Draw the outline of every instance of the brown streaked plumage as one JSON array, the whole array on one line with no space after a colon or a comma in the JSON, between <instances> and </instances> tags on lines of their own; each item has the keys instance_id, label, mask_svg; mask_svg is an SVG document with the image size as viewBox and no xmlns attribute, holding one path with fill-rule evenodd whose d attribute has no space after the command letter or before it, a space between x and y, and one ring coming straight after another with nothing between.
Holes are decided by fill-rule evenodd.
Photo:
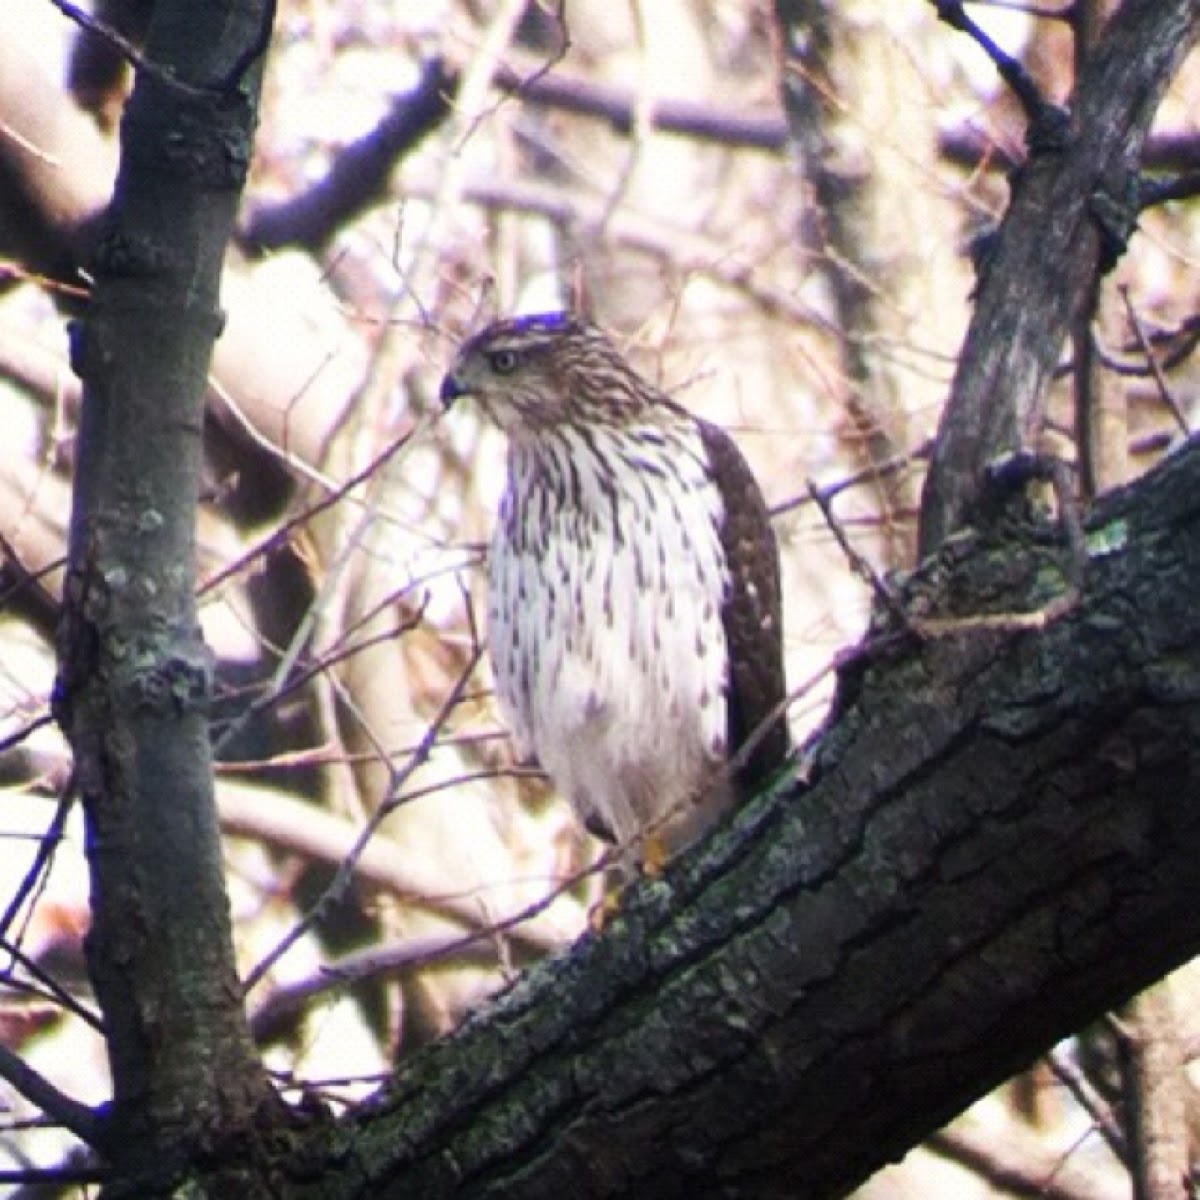
<instances>
[{"instance_id":1,"label":"brown streaked plumage","mask_svg":"<svg viewBox=\"0 0 1200 1200\"><path fill-rule=\"evenodd\" d=\"M508 485L489 552L489 640L499 700L521 758L536 758L590 829L626 847L651 836L670 854L692 842L737 798L765 782L787 757L778 552L763 497L740 451L722 430L689 414L633 370L602 331L567 313L495 321L462 345L441 388L444 403L469 394L508 437ZM757 740L732 781L725 766L752 734Z\"/></svg>"}]
</instances>

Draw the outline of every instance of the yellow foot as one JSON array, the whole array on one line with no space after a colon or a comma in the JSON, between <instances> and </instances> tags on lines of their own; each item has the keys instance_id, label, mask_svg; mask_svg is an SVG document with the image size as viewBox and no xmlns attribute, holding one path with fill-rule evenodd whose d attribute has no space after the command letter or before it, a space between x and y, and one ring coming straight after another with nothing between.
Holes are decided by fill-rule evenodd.
<instances>
[{"instance_id":1,"label":"yellow foot","mask_svg":"<svg viewBox=\"0 0 1200 1200\"><path fill-rule=\"evenodd\" d=\"M652 878L661 874L668 859L668 853L666 845L660 835L652 832L645 835L642 847L642 870L645 875Z\"/></svg>"},{"instance_id":2,"label":"yellow foot","mask_svg":"<svg viewBox=\"0 0 1200 1200\"><path fill-rule=\"evenodd\" d=\"M670 856L666 844L659 834L651 832L644 835L636 852L631 848L609 862L603 895L588 911L587 925L592 932L599 933L605 928L619 910L621 897L624 891L637 877L638 869L633 865L636 860L643 876L652 879L660 875Z\"/></svg>"},{"instance_id":3,"label":"yellow foot","mask_svg":"<svg viewBox=\"0 0 1200 1200\"><path fill-rule=\"evenodd\" d=\"M590 908L587 918L588 927L590 931L597 934L601 933L618 911L622 888L618 885L606 888L600 900Z\"/></svg>"}]
</instances>

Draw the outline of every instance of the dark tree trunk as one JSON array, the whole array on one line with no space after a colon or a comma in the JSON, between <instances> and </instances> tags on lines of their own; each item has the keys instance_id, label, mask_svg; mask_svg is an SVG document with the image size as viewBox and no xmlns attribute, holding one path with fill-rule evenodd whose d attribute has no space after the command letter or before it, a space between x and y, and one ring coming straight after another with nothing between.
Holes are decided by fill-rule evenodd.
<instances>
[{"instance_id":1,"label":"dark tree trunk","mask_svg":"<svg viewBox=\"0 0 1200 1200\"><path fill-rule=\"evenodd\" d=\"M90 974L104 1016L114 1088L114 1103L102 1126L102 1148L123 1186L145 1196L224 1142L244 1138L274 1099L246 1028L236 973L213 797L207 713L211 669L196 617L194 537L206 371L220 324L218 288L225 248L250 158L261 61L272 19L267 5L160 3L151 22L136 86L122 123L122 164L112 204L104 217L92 265L94 286L86 314L73 331L74 365L84 384L57 693L57 713L74 751L77 788L85 806L93 920L86 947Z\"/></svg>"}]
</instances>

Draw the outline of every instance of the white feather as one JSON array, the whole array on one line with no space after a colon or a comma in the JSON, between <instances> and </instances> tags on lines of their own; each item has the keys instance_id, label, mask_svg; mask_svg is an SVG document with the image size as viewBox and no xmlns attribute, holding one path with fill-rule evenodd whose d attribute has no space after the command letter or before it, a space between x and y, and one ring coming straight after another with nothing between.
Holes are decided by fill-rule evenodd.
<instances>
[{"instance_id":1,"label":"white feather","mask_svg":"<svg viewBox=\"0 0 1200 1200\"><path fill-rule=\"evenodd\" d=\"M626 845L652 828L669 850L687 843L730 798L720 770L726 757L728 653L720 610L730 582L718 534L725 514L696 427L682 423L674 426L591 430L586 436L565 428L511 440L509 458L510 478L490 552L490 641L499 700L520 756L534 755L584 820L594 813ZM553 480L572 479L566 491L557 491ZM625 490L613 493L612 480L624 480Z\"/></svg>"}]
</instances>

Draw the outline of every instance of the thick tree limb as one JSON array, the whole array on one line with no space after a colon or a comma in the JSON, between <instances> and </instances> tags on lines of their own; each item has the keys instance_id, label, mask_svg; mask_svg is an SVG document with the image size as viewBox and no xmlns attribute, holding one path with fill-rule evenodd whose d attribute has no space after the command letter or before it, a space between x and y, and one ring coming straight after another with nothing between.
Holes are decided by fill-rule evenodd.
<instances>
[{"instance_id":1,"label":"thick tree limb","mask_svg":"<svg viewBox=\"0 0 1200 1200\"><path fill-rule=\"evenodd\" d=\"M813 787L762 800L739 814L733 829L632 894L614 927L524 977L507 996L456 1036L405 1063L389 1096L342 1130L340 1177L321 1196L833 1196L842 1194L1057 1041L1197 952L1200 939L1200 611L1193 601L1200 573L1200 448L1190 449L1098 508L1089 526L1089 567L1079 603L1041 633L1007 631L969 618L1043 606L1068 586L1065 540L1025 527L1017 536L952 540L909 595L912 607L963 620L962 633L868 657L843 675L840 711L821 744Z\"/></svg>"}]
</instances>

